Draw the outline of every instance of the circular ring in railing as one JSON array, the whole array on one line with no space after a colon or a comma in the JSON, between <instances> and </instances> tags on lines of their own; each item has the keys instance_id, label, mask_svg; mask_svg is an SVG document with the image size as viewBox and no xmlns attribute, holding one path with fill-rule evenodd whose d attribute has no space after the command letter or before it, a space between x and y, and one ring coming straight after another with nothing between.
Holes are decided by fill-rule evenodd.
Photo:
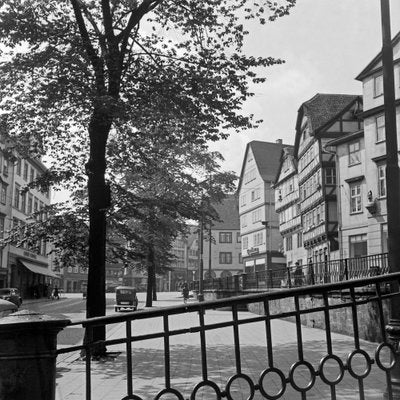
<instances>
[{"instance_id":1,"label":"circular ring in railing","mask_svg":"<svg viewBox=\"0 0 400 400\"><path fill-rule=\"evenodd\" d=\"M129 395L124 397L120 400L144 400L140 397L135 395Z\"/></svg>"},{"instance_id":2,"label":"circular ring in railing","mask_svg":"<svg viewBox=\"0 0 400 400\"><path fill-rule=\"evenodd\" d=\"M278 369L273 367L270 367L263 371L259 379L259 389L262 395L266 398L272 400L279 399L284 393L286 389L286 378L281 370ZM268 393L264 388L263 382L264 378L269 374L277 374L279 378L281 381L281 387L279 391L277 393L273 394Z\"/></svg>"},{"instance_id":3,"label":"circular ring in railing","mask_svg":"<svg viewBox=\"0 0 400 400\"><path fill-rule=\"evenodd\" d=\"M228 381L228 382L226 386L226 396L228 400L234 400L234 399L231 394L231 388L233 384L236 380L242 379L246 381L248 383L249 387L249 396L245 399L248 400L252 400L254 396L255 392L255 388L254 384L252 380L249 376L242 373L240 373L233 375ZM240 393L244 394L244 391Z\"/></svg>"},{"instance_id":4,"label":"circular ring in railing","mask_svg":"<svg viewBox=\"0 0 400 400\"><path fill-rule=\"evenodd\" d=\"M338 384L343 378L345 370L344 365L342 361L338 356L332 354L330 355L325 355L320 362L319 369L318 369L321 379L327 384L333 386ZM338 364L339 372L335 379L332 380L327 377L324 368L327 362L331 361L331 360L335 361Z\"/></svg>"},{"instance_id":5,"label":"circular ring in railing","mask_svg":"<svg viewBox=\"0 0 400 400\"><path fill-rule=\"evenodd\" d=\"M182 394L178 391L175 389L171 388L167 388L162 390L156 395L155 400L159 400L165 394L171 394L175 395L178 400L184 400L184 398Z\"/></svg>"},{"instance_id":6,"label":"circular ring in railing","mask_svg":"<svg viewBox=\"0 0 400 400\"><path fill-rule=\"evenodd\" d=\"M216 400L221 400L222 397L220 389L217 384L213 382L208 380L204 380L196 385L192 392L191 397L190 395L190 400L194 400L196 399L196 395L199 390L204 387L208 387L212 388L215 392L216 396Z\"/></svg>"},{"instance_id":7,"label":"circular ring in railing","mask_svg":"<svg viewBox=\"0 0 400 400\"><path fill-rule=\"evenodd\" d=\"M376 362L379 367L380 368L385 371L389 371L394 368L396 362L395 357L395 351L393 347L390 343L380 343L375 352L375 358ZM385 349L389 349L390 353L390 360L391 360L390 364L386 366L382 361L381 358L381 351Z\"/></svg>"},{"instance_id":8,"label":"circular ring in railing","mask_svg":"<svg viewBox=\"0 0 400 400\"><path fill-rule=\"evenodd\" d=\"M297 361L297 362L293 364L290 368L289 375L289 380L291 384L296 390L301 392L305 392L311 389L313 386L315 382L316 376L315 371L313 367L309 362L305 361ZM309 370L310 374L310 380L307 385L302 387L295 382L294 378L295 370L303 366L305 367Z\"/></svg>"},{"instance_id":9,"label":"circular ring in railing","mask_svg":"<svg viewBox=\"0 0 400 400\"><path fill-rule=\"evenodd\" d=\"M354 378L358 379L362 379L366 377L367 377L371 370L371 360L367 352L361 349L360 349L352 351L348 356L347 359L347 367L349 372ZM362 373L357 373L354 368L352 364L353 360L356 355L360 355L365 358L366 367Z\"/></svg>"}]
</instances>

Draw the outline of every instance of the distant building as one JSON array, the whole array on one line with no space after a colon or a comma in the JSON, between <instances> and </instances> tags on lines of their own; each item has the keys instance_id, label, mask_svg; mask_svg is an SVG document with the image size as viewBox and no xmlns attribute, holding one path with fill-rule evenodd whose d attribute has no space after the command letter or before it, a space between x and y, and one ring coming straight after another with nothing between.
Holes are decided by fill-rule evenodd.
<instances>
[{"instance_id":1,"label":"distant building","mask_svg":"<svg viewBox=\"0 0 400 400\"><path fill-rule=\"evenodd\" d=\"M281 153L284 147L291 148L292 146L282 144L280 139L276 143L253 141L247 144L241 171L238 191L241 241L242 245L242 258L246 272L262 271L281 267L286 265L286 260L282 252L282 238L279 231L279 224L278 215L275 210L275 195L273 185L275 181L280 163Z\"/></svg>"},{"instance_id":2,"label":"distant building","mask_svg":"<svg viewBox=\"0 0 400 400\"><path fill-rule=\"evenodd\" d=\"M171 269L167 276L162 277L164 282L163 287L164 290L175 291L179 291L182 285L185 281L190 282L198 279L198 227L194 225L188 225L188 231L187 235L180 234L173 243L172 249L172 253L175 257L175 258L168 267Z\"/></svg>"},{"instance_id":3,"label":"distant building","mask_svg":"<svg viewBox=\"0 0 400 400\"><path fill-rule=\"evenodd\" d=\"M303 245L307 252L307 263L321 263L333 258L339 257L339 245L338 230L339 218L337 206L337 192L336 155L325 147L331 140L362 129L362 122L360 115L362 108L362 100L360 96L354 95L332 94L318 94L309 100L302 104L298 111L294 155L297 161L299 192L300 197L299 202L303 228ZM354 191L358 191L356 182L351 185ZM322 269L324 264L320 264Z\"/></svg>"},{"instance_id":4,"label":"distant building","mask_svg":"<svg viewBox=\"0 0 400 400\"><path fill-rule=\"evenodd\" d=\"M307 260L307 253L303 246L303 230L300 209L300 202L299 187L297 171L297 162L293 154L293 147L286 147L282 149L281 156L280 165L274 187L275 189L275 209L279 216L279 231L283 238L283 249L288 267L294 266L296 262L301 266Z\"/></svg>"},{"instance_id":5,"label":"distant building","mask_svg":"<svg viewBox=\"0 0 400 400\"><path fill-rule=\"evenodd\" d=\"M210 227L205 227L203 250L204 278L210 278L228 277L238 273L243 272L243 267L241 249L240 227L237 195L229 195L219 203L213 205L220 219L213 221L211 228L211 242L209 239Z\"/></svg>"},{"instance_id":6,"label":"distant building","mask_svg":"<svg viewBox=\"0 0 400 400\"><path fill-rule=\"evenodd\" d=\"M14 148L14 143L4 134L0 134L0 237L4 237L11 228L17 226L23 226L33 221L30 216L34 213L38 213L35 218L46 219L46 213L41 211L46 206L50 204L50 191L41 192L40 190L26 187L29 183L34 181L37 177L46 172L46 167L39 159L21 158ZM59 276L53 271L50 259L48 255L50 250L48 243L42 241L33 248L26 244L18 247L17 242L4 246L0 252L0 287L16 287L20 289L23 298L46 295L49 287L59 286Z\"/></svg>"}]
</instances>

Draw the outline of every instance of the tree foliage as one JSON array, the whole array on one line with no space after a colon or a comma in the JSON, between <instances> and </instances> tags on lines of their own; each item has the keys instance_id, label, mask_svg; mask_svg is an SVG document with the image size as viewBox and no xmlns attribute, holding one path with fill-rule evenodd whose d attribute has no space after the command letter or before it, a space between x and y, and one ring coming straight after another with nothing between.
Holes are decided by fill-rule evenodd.
<instances>
[{"instance_id":1,"label":"tree foliage","mask_svg":"<svg viewBox=\"0 0 400 400\"><path fill-rule=\"evenodd\" d=\"M262 23L288 13L296 0L203 0L48 0L3 0L0 6L0 98L4 124L21 146L20 152L30 155L47 154L53 159L47 178L56 182L66 179L69 186L88 185L89 249L88 316L102 315L105 311L104 286L106 215L111 184L106 179L114 165L108 164L106 155L117 142L121 152L121 161L134 141L138 148L150 139L153 143L185 148L188 143L203 147L208 141L225 138L228 132L236 132L253 127L257 124L252 115L242 115L242 104L252 95L248 84L261 82L266 78L258 73L266 67L283 61L276 59L243 54L246 20L255 19Z\"/></svg>"}]
</instances>

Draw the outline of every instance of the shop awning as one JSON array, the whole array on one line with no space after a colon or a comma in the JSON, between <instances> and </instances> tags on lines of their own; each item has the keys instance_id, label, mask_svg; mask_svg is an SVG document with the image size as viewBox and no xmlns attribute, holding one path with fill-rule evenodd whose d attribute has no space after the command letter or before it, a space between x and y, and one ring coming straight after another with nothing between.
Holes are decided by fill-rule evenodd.
<instances>
[{"instance_id":1,"label":"shop awning","mask_svg":"<svg viewBox=\"0 0 400 400\"><path fill-rule=\"evenodd\" d=\"M55 278L60 278L59 276L54 273L54 272L49 270L47 267L38 265L24 260L19 260L20 263L29 270L34 273L43 275Z\"/></svg>"}]
</instances>

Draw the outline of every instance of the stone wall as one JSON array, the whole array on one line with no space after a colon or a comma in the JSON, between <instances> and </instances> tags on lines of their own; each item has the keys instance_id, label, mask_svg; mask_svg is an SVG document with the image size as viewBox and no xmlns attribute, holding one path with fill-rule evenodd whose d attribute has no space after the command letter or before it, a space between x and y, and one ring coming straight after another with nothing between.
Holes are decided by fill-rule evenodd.
<instances>
[{"instance_id":1,"label":"stone wall","mask_svg":"<svg viewBox=\"0 0 400 400\"><path fill-rule=\"evenodd\" d=\"M375 342L379 342L382 340L378 306L376 302L367 302L369 303L357 305L357 317L359 338ZM329 310L331 331L348 335L354 337L354 331L352 311L352 307L348 305L345 307ZM326 329L324 311L319 311L301 315L301 322L304 326ZM294 311L295 307L293 298L285 298L283 299L273 300L269 301L271 314ZM322 296L305 296L298 299L301 311L302 310L325 306ZM348 295L337 295L329 296L329 304L332 306L350 303L350 299ZM216 291L205 291L204 296L205 300L212 300L229 297L227 293ZM264 314L263 303L252 303L247 305L249 311L260 315ZM389 301L383 301L383 311L385 318L385 324L387 324L387 318L389 314ZM367 295L358 295L357 300L367 300ZM296 317L288 317L287 320L294 322Z\"/></svg>"}]
</instances>

